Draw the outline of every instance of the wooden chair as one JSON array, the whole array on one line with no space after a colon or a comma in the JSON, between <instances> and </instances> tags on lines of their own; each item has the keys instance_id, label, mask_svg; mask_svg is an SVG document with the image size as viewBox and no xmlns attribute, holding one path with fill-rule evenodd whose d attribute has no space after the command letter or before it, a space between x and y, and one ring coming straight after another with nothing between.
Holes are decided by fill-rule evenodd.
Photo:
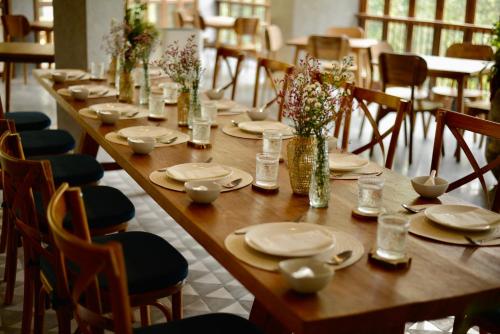
<instances>
[{"instance_id":1,"label":"wooden chair","mask_svg":"<svg viewBox=\"0 0 500 334\"><path fill-rule=\"evenodd\" d=\"M359 154L368 150L371 150L378 145L380 147L385 163L386 168L391 169L393 162L400 130L403 121L406 114L410 112L410 103L397 97L378 91L371 90L358 87L353 87L348 100L348 105L351 110L346 112L341 145L343 150L349 151L349 137L351 125L351 117L352 109L356 106L363 113L364 117L368 120L373 132L372 139L369 143L363 145L351 151L355 154ZM377 113L380 113L382 109L389 108L396 111L396 118L393 125L382 133L379 127L378 117L374 119L368 107L371 104L378 104L378 109ZM388 149L386 150L384 145L384 141L389 135L391 136ZM339 128L340 122L337 122L335 131Z\"/></svg>"},{"instance_id":2,"label":"wooden chair","mask_svg":"<svg viewBox=\"0 0 500 334\"><path fill-rule=\"evenodd\" d=\"M70 188L65 183L58 190L52 198L48 207L48 222L53 240L61 252L62 280L65 289L69 291L76 315L79 330L84 333L97 333L105 329L122 334L129 334L142 332L153 333L181 333L190 334L206 332L215 332L221 334L257 334L261 333L255 326L248 321L235 315L223 314L205 315L157 325L132 331L132 324L130 298L127 288L127 281L126 264L122 247L119 243L114 242L98 245L91 243L90 236L85 215L84 204L81 199L81 194L79 188ZM73 218L74 230L71 232L64 228L64 218L69 212ZM108 282L109 292L105 295L99 287L102 280L97 279L104 276ZM102 305L110 305L112 317L106 317ZM72 262L72 267L66 265L66 259ZM75 267L78 271L75 276Z\"/></svg>"},{"instance_id":3,"label":"wooden chair","mask_svg":"<svg viewBox=\"0 0 500 334\"><path fill-rule=\"evenodd\" d=\"M279 26L272 24L265 26L265 48L267 52L267 58L276 59L277 53L284 45L282 32Z\"/></svg>"},{"instance_id":4,"label":"wooden chair","mask_svg":"<svg viewBox=\"0 0 500 334\"><path fill-rule=\"evenodd\" d=\"M343 36L327 36L313 35L308 38L307 52L312 56L316 58L324 61L335 62L339 62L343 58L349 54L349 43L347 38Z\"/></svg>"},{"instance_id":5,"label":"wooden chair","mask_svg":"<svg viewBox=\"0 0 500 334\"><path fill-rule=\"evenodd\" d=\"M31 32L31 27L29 22L25 16L21 15L2 15L1 18L3 29L4 37L4 41L9 42L13 41L13 39L20 39L21 41L25 41L25 37ZM24 84L27 84L27 65L23 63L23 68ZM10 63L9 66L13 67L14 64ZM15 73L12 70L11 73Z\"/></svg>"},{"instance_id":6,"label":"wooden chair","mask_svg":"<svg viewBox=\"0 0 500 334\"><path fill-rule=\"evenodd\" d=\"M370 72L370 76L369 74L370 80L369 87L372 89L376 89L380 90L382 86L380 79L375 76L380 73L375 69L379 67L378 66L379 57L381 53L393 53L394 51L391 45L386 41L381 41L369 48L369 55L370 67L369 65ZM410 95L411 93L407 87L408 91L405 95ZM400 89L404 89L402 86Z\"/></svg>"},{"instance_id":7,"label":"wooden chair","mask_svg":"<svg viewBox=\"0 0 500 334\"><path fill-rule=\"evenodd\" d=\"M413 158L413 142L416 113L418 112L422 113L422 121L424 132L424 137L426 139L429 122L425 120L423 113L426 112L433 113L442 106L440 103L434 102L427 99L424 93L417 89L423 85L427 77L427 64L424 59L416 55L409 54L387 53L384 52L379 55L379 65L382 83L382 90L392 95L411 101L411 111L409 114L409 162L411 165ZM406 91L390 90L389 87L404 87L409 89L409 97ZM405 122L405 138L408 138ZM380 113L378 117L383 117L385 113Z\"/></svg>"},{"instance_id":8,"label":"wooden chair","mask_svg":"<svg viewBox=\"0 0 500 334\"><path fill-rule=\"evenodd\" d=\"M237 86L238 77L241 70L242 63L245 57L243 52L237 49L226 47L218 47L217 50L214 71L213 81L212 86L214 89L217 88L217 81L220 68L220 64L222 60L227 66L227 70L231 78L231 82L225 85L225 89L232 85L232 89L231 98L234 100L236 92ZM233 73L229 59L235 59L236 63L236 66Z\"/></svg>"},{"instance_id":9,"label":"wooden chair","mask_svg":"<svg viewBox=\"0 0 500 334\"><path fill-rule=\"evenodd\" d=\"M265 78L269 81L271 86L273 90L276 95L272 100L266 103L269 107L272 101L276 101L278 98L278 93L279 91L275 81L274 74L280 72L286 75L292 74L294 69L294 65L267 58L260 58L260 56L257 60L256 78L254 88L253 107L257 107L259 100L259 91L261 71L263 69L266 75ZM283 106L284 101L281 101L278 112L278 119L280 122L282 118ZM283 89L286 90L287 81L285 79Z\"/></svg>"},{"instance_id":10,"label":"wooden chair","mask_svg":"<svg viewBox=\"0 0 500 334\"><path fill-rule=\"evenodd\" d=\"M236 47L238 50L246 52L256 56L258 52L257 39L258 35L259 23L259 19L251 17L239 17L235 19L234 27L234 31L236 35ZM250 40L250 43L246 42L245 39L247 36Z\"/></svg>"},{"instance_id":11,"label":"wooden chair","mask_svg":"<svg viewBox=\"0 0 500 334\"><path fill-rule=\"evenodd\" d=\"M463 130L495 138L500 140L500 124L498 123L442 109L436 112L436 121L437 121L434 145L431 166L431 170L439 171L440 153L444 139L443 140L444 129L448 128L456 139L459 146L462 149L473 169L473 172L461 178L450 183L447 192L451 191L460 187L475 179L479 180L484 193L489 203L489 193L484 178L484 174L491 170L500 166L500 155L493 161L482 167L480 167L463 137ZM491 202L492 211L500 212L500 193L497 188L495 199Z\"/></svg>"},{"instance_id":12,"label":"wooden chair","mask_svg":"<svg viewBox=\"0 0 500 334\"><path fill-rule=\"evenodd\" d=\"M365 34L365 32L363 28L355 26L349 27L342 27L332 26L327 29L326 34L332 36L345 36L349 38L364 38Z\"/></svg>"}]
</instances>

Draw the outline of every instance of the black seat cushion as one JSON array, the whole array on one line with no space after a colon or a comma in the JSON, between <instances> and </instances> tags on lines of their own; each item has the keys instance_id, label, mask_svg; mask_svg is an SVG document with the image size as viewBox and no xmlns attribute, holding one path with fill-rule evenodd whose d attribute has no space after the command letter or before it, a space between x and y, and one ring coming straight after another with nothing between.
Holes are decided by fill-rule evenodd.
<instances>
[{"instance_id":1,"label":"black seat cushion","mask_svg":"<svg viewBox=\"0 0 500 334\"><path fill-rule=\"evenodd\" d=\"M188 264L185 258L172 246L166 241L157 235L146 232L135 231L131 232L116 233L92 238L94 243L103 244L107 242L114 241L119 242L122 246L124 255L129 293L136 294L163 289L182 281L187 277L188 269ZM50 265L42 258L40 264L43 272L50 284L54 286L56 277ZM105 279L100 279L100 286L106 290L107 283Z\"/></svg>"},{"instance_id":2,"label":"black seat cushion","mask_svg":"<svg viewBox=\"0 0 500 334\"><path fill-rule=\"evenodd\" d=\"M11 112L5 113L5 118L14 121L16 128L18 132L22 131L33 130L42 130L47 128L50 126L51 122L50 118L42 112L30 111L24 111L20 112Z\"/></svg>"},{"instance_id":3,"label":"black seat cushion","mask_svg":"<svg viewBox=\"0 0 500 334\"><path fill-rule=\"evenodd\" d=\"M52 170L53 178L56 186L64 182L68 183L72 186L79 186L99 181L104 176L104 170L99 162L92 156L80 154L63 154L65 155L43 156L37 156L34 160L46 160L50 161Z\"/></svg>"},{"instance_id":4,"label":"black seat cushion","mask_svg":"<svg viewBox=\"0 0 500 334\"><path fill-rule=\"evenodd\" d=\"M232 314L220 313L214 313L216 314L211 314L196 316L172 322L134 329L134 334L196 334L200 333L221 334L261 334L263 332L257 328L254 324L243 318Z\"/></svg>"},{"instance_id":5,"label":"black seat cushion","mask_svg":"<svg viewBox=\"0 0 500 334\"><path fill-rule=\"evenodd\" d=\"M24 152L26 156L34 156L41 155L60 154L65 153L71 150L75 147L75 141L71 135L67 131L61 130L38 130L34 131L26 131L20 132L21 140Z\"/></svg>"}]
</instances>

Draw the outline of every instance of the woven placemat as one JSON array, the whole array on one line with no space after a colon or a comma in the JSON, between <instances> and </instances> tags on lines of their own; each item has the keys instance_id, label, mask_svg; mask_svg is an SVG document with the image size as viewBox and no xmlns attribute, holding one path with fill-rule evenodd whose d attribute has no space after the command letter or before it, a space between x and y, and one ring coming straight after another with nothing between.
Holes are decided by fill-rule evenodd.
<instances>
[{"instance_id":1,"label":"woven placemat","mask_svg":"<svg viewBox=\"0 0 500 334\"><path fill-rule=\"evenodd\" d=\"M102 95L103 94L89 94L88 99L97 98L112 97L117 95L117 91L115 88L105 85L95 85L89 84L87 85L78 85L90 90L93 89L98 89L103 92L107 90L106 94ZM69 89L67 88L62 88L57 90L57 93L63 96L71 97L71 93Z\"/></svg>"},{"instance_id":2,"label":"woven placemat","mask_svg":"<svg viewBox=\"0 0 500 334\"><path fill-rule=\"evenodd\" d=\"M127 111L127 112L120 115L120 119L135 119L148 117L148 110L143 108L137 108L137 111ZM78 111L81 116L88 118L94 119L98 119L96 112L92 109L88 108L83 108ZM128 115L132 115L135 114L134 116L126 116ZM137 114L134 113L137 112Z\"/></svg>"},{"instance_id":3,"label":"woven placemat","mask_svg":"<svg viewBox=\"0 0 500 334\"><path fill-rule=\"evenodd\" d=\"M232 233L225 238L225 248L238 259L256 268L268 271L278 271L278 263L286 258L268 255L255 250L246 244L245 239L245 235L239 235ZM346 250L352 250L352 256L345 262L337 266L332 265L333 269L338 270L349 266L357 262L364 254L364 247L355 237L345 232L336 231L332 228L328 227L333 233L336 240L335 247L331 251L316 256L314 257L320 260L325 260L334 255Z\"/></svg>"},{"instance_id":4,"label":"woven placemat","mask_svg":"<svg viewBox=\"0 0 500 334\"><path fill-rule=\"evenodd\" d=\"M419 213L412 216L410 220L410 225L409 232L413 234L438 241L452 244L474 246L500 246L500 239L498 239L482 242L478 245L473 245L466 240L464 236L468 235L471 239L476 240L487 239L495 236L500 235L500 226L495 227L486 232L472 232L448 229L432 222L432 221L425 217L425 213Z\"/></svg>"},{"instance_id":5,"label":"woven placemat","mask_svg":"<svg viewBox=\"0 0 500 334\"><path fill-rule=\"evenodd\" d=\"M176 141L170 144L158 143L155 144L155 147L161 147L172 146L180 144L187 142L190 138L189 135L176 131L172 131L172 132L167 139L170 138L177 137ZM129 146L128 145L127 139L119 135L115 132L110 132L105 135L105 139L113 143Z\"/></svg>"},{"instance_id":6,"label":"woven placemat","mask_svg":"<svg viewBox=\"0 0 500 334\"><path fill-rule=\"evenodd\" d=\"M227 134L227 135L240 138L247 139L261 140L262 139L262 135L260 134L256 134L248 132L246 132L242 130L238 127L231 124L227 125L222 128L223 133ZM283 140L292 138L294 136L282 136Z\"/></svg>"},{"instance_id":7,"label":"woven placemat","mask_svg":"<svg viewBox=\"0 0 500 334\"><path fill-rule=\"evenodd\" d=\"M182 192L184 192L184 183L176 181L166 176L166 173L161 171L153 171L149 176L150 180L157 185L167 189ZM253 181L252 175L244 171L234 167L225 166L233 170L230 180L226 180L225 182L229 182L236 179L240 178L243 180L236 187L230 188L222 188L221 192L226 192L240 189L250 185Z\"/></svg>"}]
</instances>

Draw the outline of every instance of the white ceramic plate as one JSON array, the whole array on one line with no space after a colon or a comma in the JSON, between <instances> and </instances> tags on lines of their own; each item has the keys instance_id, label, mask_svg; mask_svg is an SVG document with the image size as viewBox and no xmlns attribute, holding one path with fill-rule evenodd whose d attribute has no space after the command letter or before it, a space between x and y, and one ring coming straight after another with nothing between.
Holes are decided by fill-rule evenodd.
<instances>
[{"instance_id":1,"label":"white ceramic plate","mask_svg":"<svg viewBox=\"0 0 500 334\"><path fill-rule=\"evenodd\" d=\"M335 245L335 238L331 231L321 226L307 223L279 222L275 223L269 223L256 226L249 230L245 235L245 241L248 246L258 251L275 256L288 257L298 257L313 256L331 250Z\"/></svg>"},{"instance_id":2,"label":"white ceramic plate","mask_svg":"<svg viewBox=\"0 0 500 334\"><path fill-rule=\"evenodd\" d=\"M86 89L89 91L89 95L98 95L100 94L107 95L110 90L110 87L102 85L74 85L67 87L70 91L74 89ZM106 92L106 94L102 93Z\"/></svg>"},{"instance_id":3,"label":"white ceramic plate","mask_svg":"<svg viewBox=\"0 0 500 334\"><path fill-rule=\"evenodd\" d=\"M345 172L353 171L359 169L368 165L369 163L368 159L352 154L330 153L329 156L329 164L330 170Z\"/></svg>"},{"instance_id":4,"label":"white ceramic plate","mask_svg":"<svg viewBox=\"0 0 500 334\"><path fill-rule=\"evenodd\" d=\"M282 123L274 121L249 121L247 122L239 122L238 127L243 131L256 134L262 134L265 130L269 130L271 129L276 130L280 130L284 136L292 135L293 131L290 127Z\"/></svg>"},{"instance_id":5,"label":"white ceramic plate","mask_svg":"<svg viewBox=\"0 0 500 334\"><path fill-rule=\"evenodd\" d=\"M227 111L236 106L236 102L231 100L216 100L215 102L217 110L220 111Z\"/></svg>"},{"instance_id":6,"label":"white ceramic plate","mask_svg":"<svg viewBox=\"0 0 500 334\"><path fill-rule=\"evenodd\" d=\"M172 130L161 127L151 126L133 126L135 127L130 127L122 129L118 131L118 135L124 138L135 137L151 137L158 138L166 136L172 133Z\"/></svg>"},{"instance_id":7,"label":"white ceramic plate","mask_svg":"<svg viewBox=\"0 0 500 334\"><path fill-rule=\"evenodd\" d=\"M50 70L50 75L52 75L54 73L62 73L62 72L66 73L67 77L66 80L74 80L79 79L77 78L84 79L88 74L88 73L82 70L76 69L53 69L55 70Z\"/></svg>"},{"instance_id":8,"label":"white ceramic plate","mask_svg":"<svg viewBox=\"0 0 500 334\"><path fill-rule=\"evenodd\" d=\"M89 109L96 111L96 112L102 110L115 110L120 112L121 113L126 113L138 111L143 111L144 109L138 107L130 104L122 103L101 103L99 104L95 104L90 106Z\"/></svg>"},{"instance_id":9,"label":"white ceramic plate","mask_svg":"<svg viewBox=\"0 0 500 334\"><path fill-rule=\"evenodd\" d=\"M224 179L230 176L233 172L230 167L212 163L184 163L167 168L165 172L168 177L174 180L181 182L193 181L198 180L215 180L213 181Z\"/></svg>"},{"instance_id":10,"label":"white ceramic plate","mask_svg":"<svg viewBox=\"0 0 500 334\"><path fill-rule=\"evenodd\" d=\"M500 215L488 210L473 206L461 205L436 205L425 209L425 216L433 222L446 227L449 228L466 231L487 231L493 226L487 223L489 222L494 223L498 223L498 219L500 219Z\"/></svg>"}]
</instances>

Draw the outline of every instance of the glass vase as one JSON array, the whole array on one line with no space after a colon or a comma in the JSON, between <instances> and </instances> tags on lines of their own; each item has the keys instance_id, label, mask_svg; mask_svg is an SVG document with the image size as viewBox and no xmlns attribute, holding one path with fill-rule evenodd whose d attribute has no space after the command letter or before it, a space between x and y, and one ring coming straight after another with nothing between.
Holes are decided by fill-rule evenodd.
<instances>
[{"instance_id":1,"label":"glass vase","mask_svg":"<svg viewBox=\"0 0 500 334\"><path fill-rule=\"evenodd\" d=\"M188 125L189 103L190 105L190 95L189 90L183 89L182 88L177 98L177 118L178 126L182 126L184 127Z\"/></svg>"},{"instance_id":2,"label":"glass vase","mask_svg":"<svg viewBox=\"0 0 500 334\"><path fill-rule=\"evenodd\" d=\"M139 99L139 103L143 105L148 104L149 100L150 91L151 91L150 87L149 72L148 65L147 61L143 63L143 75L144 75L141 86L140 85Z\"/></svg>"},{"instance_id":3,"label":"glass vase","mask_svg":"<svg viewBox=\"0 0 500 334\"><path fill-rule=\"evenodd\" d=\"M326 137L321 136L316 138L316 143L314 151L314 159L309 192L309 202L311 207L318 208L323 208L328 207L328 204L330 197L329 162L328 149L328 143Z\"/></svg>"},{"instance_id":4,"label":"glass vase","mask_svg":"<svg viewBox=\"0 0 500 334\"><path fill-rule=\"evenodd\" d=\"M188 127L191 129L192 128L193 120L196 118L201 118L201 104L198 86L199 88L199 82L198 84L197 82L192 84L189 94L190 94L189 105L188 123Z\"/></svg>"},{"instance_id":5,"label":"glass vase","mask_svg":"<svg viewBox=\"0 0 500 334\"><path fill-rule=\"evenodd\" d=\"M119 101L121 102L128 103L133 103L134 86L131 73L132 72L128 71L122 66L122 68L120 72L119 83Z\"/></svg>"},{"instance_id":6,"label":"glass vase","mask_svg":"<svg viewBox=\"0 0 500 334\"><path fill-rule=\"evenodd\" d=\"M117 68L117 58L116 56L112 56L110 61L108 70L107 75L107 77L109 84L113 85L115 84Z\"/></svg>"},{"instance_id":7,"label":"glass vase","mask_svg":"<svg viewBox=\"0 0 500 334\"><path fill-rule=\"evenodd\" d=\"M310 182L314 158L315 137L307 137L297 136L292 138L287 145L287 161L291 186L293 193L299 195L309 195Z\"/></svg>"}]
</instances>

